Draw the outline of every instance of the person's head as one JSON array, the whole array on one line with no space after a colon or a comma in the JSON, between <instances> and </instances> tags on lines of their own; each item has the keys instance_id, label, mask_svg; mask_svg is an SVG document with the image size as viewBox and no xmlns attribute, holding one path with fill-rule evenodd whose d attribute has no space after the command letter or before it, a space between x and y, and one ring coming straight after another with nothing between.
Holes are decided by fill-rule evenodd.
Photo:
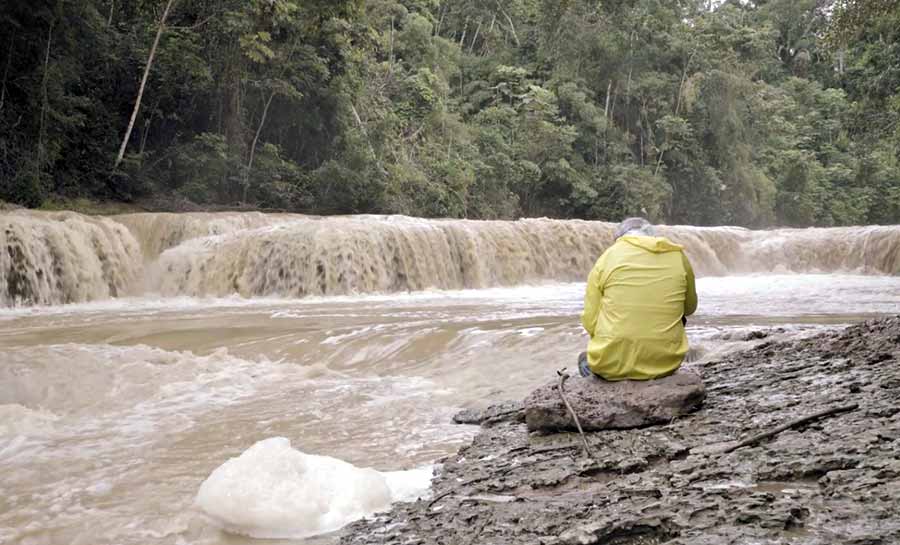
<instances>
[{"instance_id":1,"label":"person's head","mask_svg":"<svg viewBox=\"0 0 900 545\"><path fill-rule=\"evenodd\" d=\"M615 238L617 239L626 235L649 236L655 236L655 230L651 224L646 219L639 217L634 217L623 220L617 227L615 231Z\"/></svg>"}]
</instances>

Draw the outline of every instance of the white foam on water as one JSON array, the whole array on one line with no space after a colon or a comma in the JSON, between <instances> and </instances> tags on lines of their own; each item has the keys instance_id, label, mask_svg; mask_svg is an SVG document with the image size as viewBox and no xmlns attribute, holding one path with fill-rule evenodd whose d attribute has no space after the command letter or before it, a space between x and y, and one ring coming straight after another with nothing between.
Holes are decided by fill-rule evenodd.
<instances>
[{"instance_id":1,"label":"white foam on water","mask_svg":"<svg viewBox=\"0 0 900 545\"><path fill-rule=\"evenodd\" d=\"M300 300L272 298L244 298L237 295L223 297L191 297L187 296L169 297L148 296L136 297L124 297L81 303L47 306L0 307L0 321L32 317L47 317L94 314L104 316L121 313L153 315L161 313L179 313L187 311L201 311L209 309L235 308L240 309L250 307L279 306L295 304Z\"/></svg>"},{"instance_id":2,"label":"white foam on water","mask_svg":"<svg viewBox=\"0 0 900 545\"><path fill-rule=\"evenodd\" d=\"M0 308L0 322L24 318L106 316L125 313L130 316L151 316L162 314L206 313L210 311L259 312L268 313L271 319L289 319L308 318L316 312L325 312L332 317L356 317L368 314L377 309L383 312L394 311L407 305L428 309L422 318L434 321L437 311L449 313L445 319L455 321L462 319L450 309L471 305L479 308L464 320L473 322L530 318L541 315L578 315L585 290L583 282L570 283L552 283L498 288L455 290L431 290L385 294L318 296L297 299L270 297L243 298L236 295L225 297L153 297L125 298L70 305ZM751 275L699 278L697 286L700 302L698 315L707 316L743 315L782 316L848 314L894 314L900 309L900 277L839 274L760 274Z\"/></svg>"},{"instance_id":3,"label":"white foam on water","mask_svg":"<svg viewBox=\"0 0 900 545\"><path fill-rule=\"evenodd\" d=\"M756 275L700 278L696 283L700 303L698 313L707 316L742 315L773 316L879 314L893 314L900 310L900 276L872 276L837 274L762 274Z\"/></svg>"},{"instance_id":4,"label":"white foam on water","mask_svg":"<svg viewBox=\"0 0 900 545\"><path fill-rule=\"evenodd\" d=\"M19 404L0 404L0 437L18 436L23 435L27 436L44 435L50 433L54 430L54 423L60 418L51 412L38 409L31 409Z\"/></svg>"},{"instance_id":5,"label":"white foam on water","mask_svg":"<svg viewBox=\"0 0 900 545\"><path fill-rule=\"evenodd\" d=\"M353 521L387 509L393 502L413 499L424 494L430 485L431 468L399 472L383 473L367 468L360 468L335 458L305 454L292 448L289 439L282 437L273 437L256 443L239 456L226 461L202 483L195 502L201 511L228 532L262 539L293 538L297 539L332 532Z\"/></svg>"},{"instance_id":6,"label":"white foam on water","mask_svg":"<svg viewBox=\"0 0 900 545\"><path fill-rule=\"evenodd\" d=\"M270 312L272 319L306 317L310 314L309 306L329 305L384 304L387 308L407 304L435 303L440 304L473 304L532 301L536 305L548 305L555 301L568 302L573 295L582 296L584 283L549 283L538 285L526 285L502 288L452 290L426 290L410 292L323 296L311 296L302 298L266 297L246 298L236 294L222 297L206 297L184 296L166 297L155 295L116 298L90 302L47 306L0 307L0 321L12 320L24 318L63 317L73 315L89 315L108 316L112 314L147 315L230 309L241 311L245 310L264 309ZM329 315L346 317L355 315L344 311L337 314L332 311Z\"/></svg>"},{"instance_id":7,"label":"white foam on water","mask_svg":"<svg viewBox=\"0 0 900 545\"><path fill-rule=\"evenodd\" d=\"M11 348L0 354L0 404L0 428L7 413L32 423L49 423L63 417L57 424L73 425L78 420L110 420L123 425L172 414L181 414L233 402L254 393L257 383L267 380L278 380L282 369L280 362L272 362L264 357L249 360L229 355L227 348L221 348L207 355L197 355L189 351L169 351L144 345L125 346L74 344L66 344ZM23 431L33 426L23 424Z\"/></svg>"},{"instance_id":8,"label":"white foam on water","mask_svg":"<svg viewBox=\"0 0 900 545\"><path fill-rule=\"evenodd\" d=\"M392 502L410 502L426 496L430 494L430 485L434 472L434 467L430 466L411 470L403 471L386 472L382 473L391 491Z\"/></svg>"},{"instance_id":9,"label":"white foam on water","mask_svg":"<svg viewBox=\"0 0 900 545\"><path fill-rule=\"evenodd\" d=\"M330 335L319 343L323 345L339 345L351 339L362 336L368 333L378 332L387 328L384 324L378 324L380 325L368 326L353 330L348 333L335 335L331 335L332 331L325 332Z\"/></svg>"}]
</instances>

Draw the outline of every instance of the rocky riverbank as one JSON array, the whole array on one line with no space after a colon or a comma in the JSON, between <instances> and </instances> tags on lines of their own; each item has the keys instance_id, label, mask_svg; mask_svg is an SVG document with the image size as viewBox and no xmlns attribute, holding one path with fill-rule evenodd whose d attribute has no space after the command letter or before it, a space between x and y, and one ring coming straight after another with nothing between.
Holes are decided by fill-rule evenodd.
<instances>
[{"instance_id":1,"label":"rocky riverbank","mask_svg":"<svg viewBox=\"0 0 900 545\"><path fill-rule=\"evenodd\" d=\"M587 433L594 457L585 456L577 433L528 434L519 403L505 404L479 414L470 411L457 417L460 422L481 422L482 429L470 445L444 461L433 483L434 497L398 506L385 515L349 526L343 534L343 544L594 544L638 545L664 543L691 545L732 543L871 544L900 543L900 321L899 317L872 321L803 340L783 343L764 342L751 350L721 360L690 366L706 383L707 397L701 410L665 425ZM711 447L740 440L822 410L856 404L858 408L792 427L770 439L723 454L703 454Z\"/></svg>"}]
</instances>

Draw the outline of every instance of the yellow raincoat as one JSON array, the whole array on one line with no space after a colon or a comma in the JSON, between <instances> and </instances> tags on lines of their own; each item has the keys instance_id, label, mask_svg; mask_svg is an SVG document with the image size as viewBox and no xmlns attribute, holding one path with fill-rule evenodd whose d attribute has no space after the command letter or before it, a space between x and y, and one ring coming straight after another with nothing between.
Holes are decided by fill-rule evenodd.
<instances>
[{"instance_id":1,"label":"yellow raincoat","mask_svg":"<svg viewBox=\"0 0 900 545\"><path fill-rule=\"evenodd\" d=\"M627 235L618 239L597 261L588 278L581 322L590 336L587 354L588 366L596 374L608 380L648 380L668 375L677 370L688 350L688 343L681 317L695 313L697 305L694 273L682 247L662 237L636 236Z\"/></svg>"}]
</instances>

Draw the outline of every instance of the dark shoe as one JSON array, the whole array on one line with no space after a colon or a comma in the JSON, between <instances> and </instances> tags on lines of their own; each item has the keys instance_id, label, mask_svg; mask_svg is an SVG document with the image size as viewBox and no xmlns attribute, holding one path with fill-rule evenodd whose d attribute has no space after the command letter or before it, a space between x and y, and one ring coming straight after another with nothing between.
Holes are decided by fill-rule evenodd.
<instances>
[{"instance_id":1,"label":"dark shoe","mask_svg":"<svg viewBox=\"0 0 900 545\"><path fill-rule=\"evenodd\" d=\"M595 376L593 372L590 369L587 359L587 352L583 352L579 354L578 361L578 369L581 376L586 378L588 377Z\"/></svg>"}]
</instances>

